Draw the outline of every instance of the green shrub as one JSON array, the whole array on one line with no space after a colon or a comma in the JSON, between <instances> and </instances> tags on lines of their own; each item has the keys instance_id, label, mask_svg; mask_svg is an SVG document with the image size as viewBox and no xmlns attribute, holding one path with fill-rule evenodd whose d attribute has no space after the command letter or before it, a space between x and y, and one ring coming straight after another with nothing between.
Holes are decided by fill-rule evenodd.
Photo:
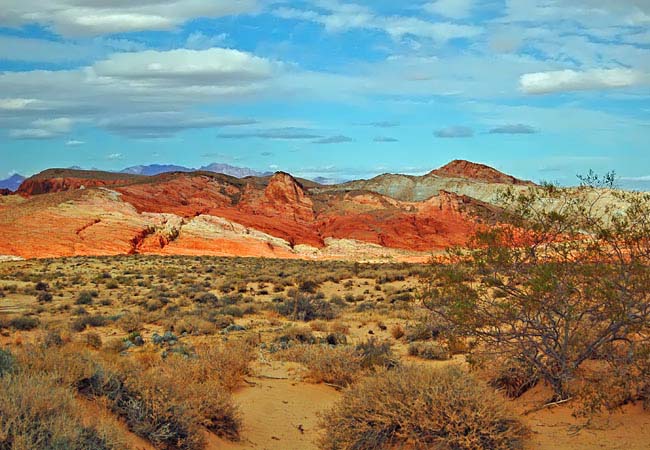
<instances>
[{"instance_id":1,"label":"green shrub","mask_svg":"<svg viewBox=\"0 0 650 450\"><path fill-rule=\"evenodd\" d=\"M22 316L11 319L9 323L11 327L17 330L28 331L37 328L41 322L37 318L29 316Z\"/></svg>"},{"instance_id":2,"label":"green shrub","mask_svg":"<svg viewBox=\"0 0 650 450\"><path fill-rule=\"evenodd\" d=\"M75 299L75 304L80 305L89 305L93 303L93 298L95 297L92 292L88 291L84 291L80 292L76 300Z\"/></svg>"}]
</instances>

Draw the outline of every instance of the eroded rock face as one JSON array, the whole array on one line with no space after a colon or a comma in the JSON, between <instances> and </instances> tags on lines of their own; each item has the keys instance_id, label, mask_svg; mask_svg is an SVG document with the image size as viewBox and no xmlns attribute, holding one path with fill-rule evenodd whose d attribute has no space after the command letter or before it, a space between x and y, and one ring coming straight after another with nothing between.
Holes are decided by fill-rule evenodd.
<instances>
[{"instance_id":1,"label":"eroded rock face","mask_svg":"<svg viewBox=\"0 0 650 450\"><path fill-rule=\"evenodd\" d=\"M393 196L367 189L351 189L355 184L347 184L325 190L318 186L303 184L287 173L280 172L270 177L239 179L222 175L204 173L180 173L124 179L116 174L89 173L89 179L62 177L55 171L35 178L24 186L23 196L13 196L0 199L0 254L10 254L28 258L79 255L105 255L134 253L329 258L356 258L363 254L387 255L401 259L427 258L433 252L442 250L452 245L463 245L498 210L495 206L455 192L437 189L435 194L414 202L410 197L420 197L429 192L428 180L434 180L437 186L456 186L464 181L455 178L450 181L439 176L411 177L399 175L378 177L387 192L396 192ZM401 182L390 186L392 178ZM489 185L484 180L474 186Z\"/></svg>"},{"instance_id":2,"label":"eroded rock face","mask_svg":"<svg viewBox=\"0 0 650 450\"><path fill-rule=\"evenodd\" d=\"M519 185L533 184L531 182L518 179L485 165L463 160L455 160L440 168L429 173L440 177L457 178L462 178L492 183Z\"/></svg>"},{"instance_id":3,"label":"eroded rock face","mask_svg":"<svg viewBox=\"0 0 650 450\"><path fill-rule=\"evenodd\" d=\"M303 187L297 180L287 173L281 172L277 172L270 180L264 192L264 196L269 205L271 205L273 209L281 214L291 214L296 221L310 221L314 220L313 202L306 194Z\"/></svg>"}]
</instances>

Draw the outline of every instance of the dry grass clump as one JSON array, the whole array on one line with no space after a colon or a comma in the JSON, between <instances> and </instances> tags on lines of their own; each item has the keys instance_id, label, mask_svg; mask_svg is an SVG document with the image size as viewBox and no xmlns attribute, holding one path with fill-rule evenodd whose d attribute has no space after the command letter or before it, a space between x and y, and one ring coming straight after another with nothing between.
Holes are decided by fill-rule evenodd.
<instances>
[{"instance_id":1,"label":"dry grass clump","mask_svg":"<svg viewBox=\"0 0 650 450\"><path fill-rule=\"evenodd\" d=\"M241 422L231 397L231 390L238 385L247 370L253 355L250 347L242 343L226 343L222 345L198 347L190 358L172 354L165 359L154 353L142 353L136 358L123 359L106 353L92 352L80 344L64 345L55 352L43 347L30 348L20 354L18 360L23 372L32 376L48 376L59 388L72 390L89 399L101 400L111 412L123 419L130 430L161 449L198 450L204 448L203 427L219 436L235 440L239 435ZM44 400L49 399L49 394L44 394Z\"/></svg>"},{"instance_id":2,"label":"dry grass clump","mask_svg":"<svg viewBox=\"0 0 650 450\"><path fill-rule=\"evenodd\" d=\"M318 345L296 345L278 353L276 357L281 360L297 362L305 365L308 370L306 379L314 383L328 383L340 387L345 387L355 382L367 372L378 367L390 368L398 366L398 360L394 357L389 343L371 339L355 346L326 344Z\"/></svg>"},{"instance_id":3,"label":"dry grass clump","mask_svg":"<svg viewBox=\"0 0 650 450\"><path fill-rule=\"evenodd\" d=\"M325 345L304 345L291 348L282 352L280 357L285 360L299 362L305 365L308 370L306 378L311 382L316 383L328 383L336 386L343 387L347 386L355 382L363 375L364 371L362 364L364 358L352 347L345 346L336 347L332 347Z\"/></svg>"},{"instance_id":4,"label":"dry grass clump","mask_svg":"<svg viewBox=\"0 0 650 450\"><path fill-rule=\"evenodd\" d=\"M372 450L382 448L444 449L465 450L487 449L498 450L521 449L527 430L506 408L496 394L457 367L426 369L421 367L407 366L389 371L382 371L352 386L333 409L324 414L321 424L329 432L320 440L320 448L326 450L350 449L361 450Z\"/></svg>"},{"instance_id":5,"label":"dry grass clump","mask_svg":"<svg viewBox=\"0 0 650 450\"><path fill-rule=\"evenodd\" d=\"M331 320L337 317L338 313L331 303L317 296L308 296L298 295L292 298L286 298L277 303L276 307L276 311L283 316L292 318L294 320L299 320L307 322L318 319Z\"/></svg>"},{"instance_id":6,"label":"dry grass clump","mask_svg":"<svg viewBox=\"0 0 650 450\"><path fill-rule=\"evenodd\" d=\"M423 359L432 360L438 360L442 361L450 359L451 355L448 347L436 342L412 342L408 348L408 355L415 356Z\"/></svg>"},{"instance_id":7,"label":"dry grass clump","mask_svg":"<svg viewBox=\"0 0 650 450\"><path fill-rule=\"evenodd\" d=\"M20 366L19 361L6 351L0 349L0 437L0 448L10 450L43 450L48 449L93 450L126 449L124 436L113 426L100 417L93 417L90 425L79 414L73 391L70 387L60 384L60 375L53 373L31 373Z\"/></svg>"}]
</instances>

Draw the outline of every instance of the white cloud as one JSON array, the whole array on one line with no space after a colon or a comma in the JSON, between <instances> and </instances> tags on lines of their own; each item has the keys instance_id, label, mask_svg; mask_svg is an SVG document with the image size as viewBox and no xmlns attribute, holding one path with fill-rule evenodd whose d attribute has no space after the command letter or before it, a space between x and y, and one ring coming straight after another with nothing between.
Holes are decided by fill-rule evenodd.
<instances>
[{"instance_id":1,"label":"white cloud","mask_svg":"<svg viewBox=\"0 0 650 450\"><path fill-rule=\"evenodd\" d=\"M428 12L455 19L461 19L469 16L474 6L474 0L437 0L424 5L424 9Z\"/></svg>"},{"instance_id":2,"label":"white cloud","mask_svg":"<svg viewBox=\"0 0 650 450\"><path fill-rule=\"evenodd\" d=\"M258 121L242 118L221 118L187 113L169 112L153 112L149 113L128 114L100 121L100 126L114 133L134 138L160 138L169 137L183 130L239 126L256 124Z\"/></svg>"},{"instance_id":3,"label":"white cloud","mask_svg":"<svg viewBox=\"0 0 650 450\"><path fill-rule=\"evenodd\" d=\"M621 88L647 83L650 81L648 74L629 69L593 69L595 70L581 71L567 70L544 72L530 73L522 75L520 79L520 89L527 94L546 94L571 91L594 90Z\"/></svg>"},{"instance_id":4,"label":"white cloud","mask_svg":"<svg viewBox=\"0 0 650 450\"><path fill-rule=\"evenodd\" d=\"M464 126L452 126L435 131L434 135L439 138L468 138L473 136L474 132L471 128Z\"/></svg>"},{"instance_id":5,"label":"white cloud","mask_svg":"<svg viewBox=\"0 0 650 450\"><path fill-rule=\"evenodd\" d=\"M482 27L445 22L436 22L424 20L416 17L398 16L385 16L377 15L371 10L363 6L351 4L342 4L335 1L319 2L319 6L328 12L322 13L311 10L302 10L293 8L281 7L272 11L275 15L282 18L311 21L322 24L328 32L339 32L354 29L363 29L382 30L395 39L400 39L408 35L432 39L439 42L444 42L457 38L470 38L482 34Z\"/></svg>"},{"instance_id":6,"label":"white cloud","mask_svg":"<svg viewBox=\"0 0 650 450\"><path fill-rule=\"evenodd\" d=\"M110 153L112 154L108 154L106 158L110 160L118 160L123 159L123 154L121 153Z\"/></svg>"},{"instance_id":7,"label":"white cloud","mask_svg":"<svg viewBox=\"0 0 650 450\"><path fill-rule=\"evenodd\" d=\"M81 146L85 144L85 141L78 140L74 140L68 140L65 145L68 146L74 147Z\"/></svg>"},{"instance_id":8,"label":"white cloud","mask_svg":"<svg viewBox=\"0 0 650 450\"><path fill-rule=\"evenodd\" d=\"M166 51L146 51L134 53L118 53L113 55L108 59L94 64L92 70L97 76L146 83L159 83L163 82L211 86L220 85L240 85L252 81L271 78L274 67L270 61L241 51L218 48L213 48L203 51L182 49Z\"/></svg>"},{"instance_id":9,"label":"white cloud","mask_svg":"<svg viewBox=\"0 0 650 450\"><path fill-rule=\"evenodd\" d=\"M9 136L15 139L46 139L58 136L69 132L74 122L71 118L61 117L60 118L48 119L40 119L33 121L30 128L23 128L13 129L9 131Z\"/></svg>"},{"instance_id":10,"label":"white cloud","mask_svg":"<svg viewBox=\"0 0 650 450\"><path fill-rule=\"evenodd\" d=\"M0 26L18 27L30 23L38 23L48 25L56 32L64 35L87 36L149 30L170 30L193 18L204 17L211 18L257 11L257 0L149 0L136 2L121 0L4 0L0 16Z\"/></svg>"},{"instance_id":11,"label":"white cloud","mask_svg":"<svg viewBox=\"0 0 650 450\"><path fill-rule=\"evenodd\" d=\"M28 109L32 109L37 106L40 102L35 99L19 98L0 98L0 110L11 111L15 111Z\"/></svg>"}]
</instances>

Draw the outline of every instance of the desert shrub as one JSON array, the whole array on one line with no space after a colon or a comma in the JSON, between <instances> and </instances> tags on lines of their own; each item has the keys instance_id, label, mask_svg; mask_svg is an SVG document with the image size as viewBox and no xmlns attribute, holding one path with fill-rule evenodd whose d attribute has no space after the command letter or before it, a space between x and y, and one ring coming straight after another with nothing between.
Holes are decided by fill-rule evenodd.
<instances>
[{"instance_id":1,"label":"desert shrub","mask_svg":"<svg viewBox=\"0 0 650 450\"><path fill-rule=\"evenodd\" d=\"M363 357L352 347L334 347L318 345L300 345L284 351L278 355L279 358L304 364L308 370L306 377L310 382L317 383L326 382L341 387L347 386L358 380L364 374L364 369L362 365Z\"/></svg>"},{"instance_id":2,"label":"desert shrub","mask_svg":"<svg viewBox=\"0 0 650 450\"><path fill-rule=\"evenodd\" d=\"M188 315L177 321L176 320L173 326L174 331L180 334L184 334L185 333L193 335L209 335L213 334L218 330L215 323L197 316L192 315Z\"/></svg>"},{"instance_id":3,"label":"desert shrub","mask_svg":"<svg viewBox=\"0 0 650 450\"><path fill-rule=\"evenodd\" d=\"M164 307L164 303L159 299L149 299L144 305L144 307L147 311L152 312L159 310Z\"/></svg>"},{"instance_id":4,"label":"desert shrub","mask_svg":"<svg viewBox=\"0 0 650 450\"><path fill-rule=\"evenodd\" d=\"M106 325L110 321L106 316L98 315L84 315L74 320L70 323L70 328L74 331L79 332L83 331L88 327L102 327Z\"/></svg>"},{"instance_id":5,"label":"desert shrub","mask_svg":"<svg viewBox=\"0 0 650 450\"><path fill-rule=\"evenodd\" d=\"M89 305L93 303L93 299L98 296L97 292L95 291L81 291L77 297L75 301L75 304L80 305Z\"/></svg>"},{"instance_id":6,"label":"desert shrub","mask_svg":"<svg viewBox=\"0 0 650 450\"><path fill-rule=\"evenodd\" d=\"M310 328L293 326L286 329L279 335L275 338L275 342L279 343L286 347L294 343L309 344L315 344L317 340Z\"/></svg>"},{"instance_id":7,"label":"desert shrub","mask_svg":"<svg viewBox=\"0 0 650 450\"><path fill-rule=\"evenodd\" d=\"M330 304L331 304L338 307L342 307L346 306L346 303L344 299L340 296L335 294L331 296L329 300Z\"/></svg>"},{"instance_id":8,"label":"desert shrub","mask_svg":"<svg viewBox=\"0 0 650 450\"><path fill-rule=\"evenodd\" d=\"M56 377L46 374L28 374L20 373L0 378L0 449L11 449L50 450L55 449L78 450L98 450L127 449L124 436L120 436L115 427L103 426L100 422L97 427L85 426L76 412L76 407L72 390L56 384Z\"/></svg>"},{"instance_id":9,"label":"desert shrub","mask_svg":"<svg viewBox=\"0 0 650 450\"><path fill-rule=\"evenodd\" d=\"M489 374L489 384L496 389L501 390L508 398L517 398L536 385L540 379L540 375L536 369L525 361L517 358L511 358L505 361L501 360L500 364L491 364L491 369L493 373Z\"/></svg>"},{"instance_id":10,"label":"desert shrub","mask_svg":"<svg viewBox=\"0 0 650 450\"><path fill-rule=\"evenodd\" d=\"M48 330L45 334L43 338L43 345L46 347L59 347L64 344L64 340L59 330Z\"/></svg>"},{"instance_id":11,"label":"desert shrub","mask_svg":"<svg viewBox=\"0 0 650 450\"><path fill-rule=\"evenodd\" d=\"M45 291L49 290L49 284L45 282L41 281L40 281L36 283L35 288L36 291Z\"/></svg>"},{"instance_id":12,"label":"desert shrub","mask_svg":"<svg viewBox=\"0 0 650 450\"><path fill-rule=\"evenodd\" d=\"M51 293L46 291L40 291L37 296L37 300L41 303L48 303L52 301L53 297Z\"/></svg>"},{"instance_id":13,"label":"desert shrub","mask_svg":"<svg viewBox=\"0 0 650 450\"><path fill-rule=\"evenodd\" d=\"M209 305L216 306L219 304L219 300L217 296L211 293L205 293L194 300L198 303Z\"/></svg>"},{"instance_id":14,"label":"desert shrub","mask_svg":"<svg viewBox=\"0 0 650 450\"><path fill-rule=\"evenodd\" d=\"M450 352L448 347L436 342L412 342L408 348L409 355L431 360L446 360L450 359Z\"/></svg>"},{"instance_id":15,"label":"desert shrub","mask_svg":"<svg viewBox=\"0 0 650 450\"><path fill-rule=\"evenodd\" d=\"M390 331L393 338L397 340L401 339L405 334L405 331L402 325L396 324L398 325L393 326Z\"/></svg>"},{"instance_id":16,"label":"desert shrub","mask_svg":"<svg viewBox=\"0 0 650 450\"><path fill-rule=\"evenodd\" d=\"M35 317L27 316L22 316L14 318L9 321L10 326L17 330L27 331L32 330L38 327L40 323L39 319Z\"/></svg>"},{"instance_id":17,"label":"desert shrub","mask_svg":"<svg viewBox=\"0 0 650 450\"><path fill-rule=\"evenodd\" d=\"M473 378L456 367L430 369L421 367L408 366L390 371L383 371L352 386L334 408L325 414L321 423L328 433L320 440L320 447L325 450L346 449L369 450L383 448L400 448L472 450L478 449L509 450L522 448L527 429L505 407L502 401L496 395Z\"/></svg>"},{"instance_id":18,"label":"desert shrub","mask_svg":"<svg viewBox=\"0 0 650 450\"><path fill-rule=\"evenodd\" d=\"M184 405L175 401L168 390L157 384L151 373L146 381L136 375L128 377L99 367L90 377L78 381L77 388L82 394L90 398L103 397L107 399L110 409L120 417L124 419L129 429L138 435L145 438L159 448L185 450L203 449L204 443L203 438L196 426L192 412Z\"/></svg>"},{"instance_id":19,"label":"desert shrub","mask_svg":"<svg viewBox=\"0 0 650 450\"><path fill-rule=\"evenodd\" d=\"M16 362L15 358L9 350L0 349L0 377L6 374L14 371L16 367L15 366Z\"/></svg>"},{"instance_id":20,"label":"desert shrub","mask_svg":"<svg viewBox=\"0 0 650 450\"><path fill-rule=\"evenodd\" d=\"M421 320L407 327L405 331L405 339L409 342L430 340L439 338L443 330L439 323L434 320Z\"/></svg>"},{"instance_id":21,"label":"desert shrub","mask_svg":"<svg viewBox=\"0 0 650 450\"><path fill-rule=\"evenodd\" d=\"M329 333L325 338L325 342L330 345L332 346L345 345L347 344L347 338L345 334L341 333L333 332L334 333Z\"/></svg>"},{"instance_id":22,"label":"desert shrub","mask_svg":"<svg viewBox=\"0 0 650 450\"><path fill-rule=\"evenodd\" d=\"M102 340L99 334L92 332L90 332L85 335L85 340L86 344L92 348L96 349L100 349L102 346Z\"/></svg>"},{"instance_id":23,"label":"desert shrub","mask_svg":"<svg viewBox=\"0 0 650 450\"><path fill-rule=\"evenodd\" d=\"M317 319L331 320L337 316L337 313L330 303L322 299L318 299L313 297L299 296L295 298L287 298L276 305L277 312L282 315L293 318L294 320L309 321Z\"/></svg>"},{"instance_id":24,"label":"desert shrub","mask_svg":"<svg viewBox=\"0 0 650 450\"><path fill-rule=\"evenodd\" d=\"M244 316L244 312L240 307L232 305L230 305L219 309L217 313L221 314L240 318Z\"/></svg>"},{"instance_id":25,"label":"desert shrub","mask_svg":"<svg viewBox=\"0 0 650 450\"><path fill-rule=\"evenodd\" d=\"M299 283L298 288L299 291L305 293L314 294L318 288L319 285L316 281L312 280L304 280Z\"/></svg>"},{"instance_id":26,"label":"desert shrub","mask_svg":"<svg viewBox=\"0 0 650 450\"><path fill-rule=\"evenodd\" d=\"M503 209L497 218L502 225L478 232L474 238L474 252L451 251L445 264L433 264L423 292L424 303L437 315L453 325L459 334L473 338L477 344L473 352L519 359L537 370L540 376L553 390L555 400L565 400L575 395L574 387L587 380L582 377L583 369L597 359L605 361L613 346L620 355L635 355L634 349L648 340L650 329L650 221L650 195L613 190L615 178L613 173L602 179L590 172L578 189L571 190L549 185L531 187L523 191L507 189L499 197ZM635 366L634 357L616 359L615 365ZM641 377L640 373L630 370L628 375ZM638 377L633 383L643 382Z\"/></svg>"},{"instance_id":27,"label":"desert shrub","mask_svg":"<svg viewBox=\"0 0 650 450\"><path fill-rule=\"evenodd\" d=\"M377 339L373 337L368 340L357 345L355 351L362 357L362 366L365 368L383 367L390 368L395 367L399 364L399 360L393 355L390 342L386 341L381 342Z\"/></svg>"},{"instance_id":28,"label":"desert shrub","mask_svg":"<svg viewBox=\"0 0 650 450\"><path fill-rule=\"evenodd\" d=\"M128 312L123 315L117 320L117 325L124 331L128 333L140 331L143 325L141 315L132 312Z\"/></svg>"}]
</instances>

